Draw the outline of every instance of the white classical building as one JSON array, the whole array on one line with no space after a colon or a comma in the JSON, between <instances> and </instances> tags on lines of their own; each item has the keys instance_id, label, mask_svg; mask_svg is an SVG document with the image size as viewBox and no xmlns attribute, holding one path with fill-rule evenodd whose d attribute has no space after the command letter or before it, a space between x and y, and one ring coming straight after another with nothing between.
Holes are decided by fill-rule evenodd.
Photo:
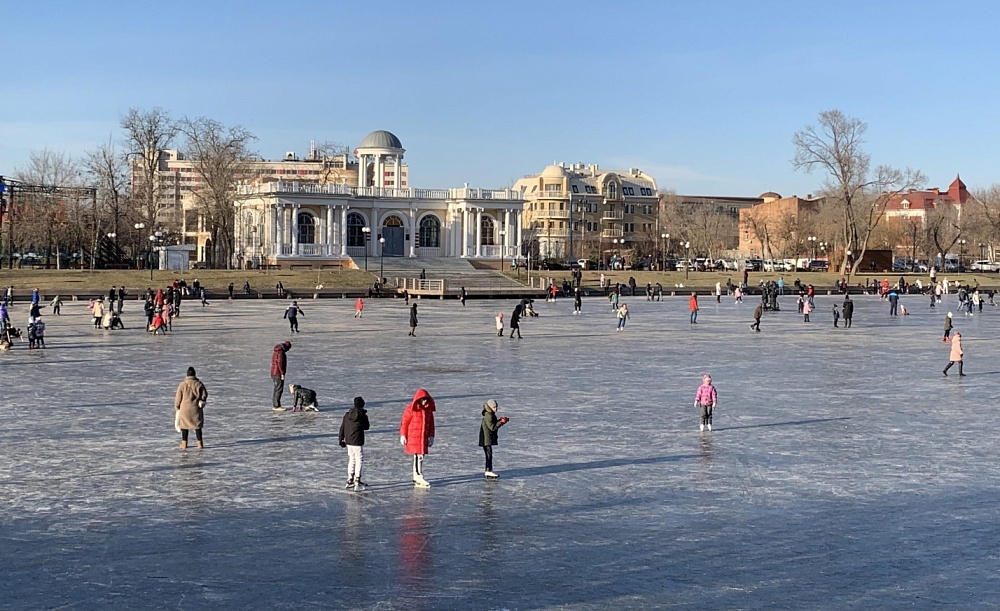
<instances>
[{"instance_id":1,"label":"white classical building","mask_svg":"<svg viewBox=\"0 0 1000 611\"><path fill-rule=\"evenodd\" d=\"M237 256L244 265L279 265L285 268L315 268L352 266L352 257L376 256L397 257L450 257L496 259L512 258L520 252L522 199L518 190L488 190L465 187L452 189L415 189L405 185L402 142L393 134L380 130L367 135L355 151L359 164L356 184L281 180L244 185L237 201L237 221L235 229Z\"/></svg>"}]
</instances>

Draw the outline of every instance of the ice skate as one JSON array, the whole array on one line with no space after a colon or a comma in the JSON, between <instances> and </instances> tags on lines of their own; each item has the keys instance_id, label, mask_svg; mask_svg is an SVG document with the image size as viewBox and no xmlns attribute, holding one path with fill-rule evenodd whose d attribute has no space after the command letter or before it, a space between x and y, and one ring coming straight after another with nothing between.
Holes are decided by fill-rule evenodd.
<instances>
[{"instance_id":1,"label":"ice skate","mask_svg":"<svg viewBox=\"0 0 1000 611\"><path fill-rule=\"evenodd\" d=\"M362 480L357 480L354 482L353 489L356 492L364 491L367 490L367 485L362 482L360 481Z\"/></svg>"},{"instance_id":2,"label":"ice skate","mask_svg":"<svg viewBox=\"0 0 1000 611\"><path fill-rule=\"evenodd\" d=\"M485 479L498 479L499 475L491 471L485 471L484 475Z\"/></svg>"},{"instance_id":3,"label":"ice skate","mask_svg":"<svg viewBox=\"0 0 1000 611\"><path fill-rule=\"evenodd\" d=\"M710 423L706 425L707 427L707 429L710 433L712 430L712 424Z\"/></svg>"},{"instance_id":4,"label":"ice skate","mask_svg":"<svg viewBox=\"0 0 1000 611\"><path fill-rule=\"evenodd\" d=\"M421 474L416 474L413 479L413 483L415 487L422 488L430 488L430 484Z\"/></svg>"},{"instance_id":5,"label":"ice skate","mask_svg":"<svg viewBox=\"0 0 1000 611\"><path fill-rule=\"evenodd\" d=\"M705 426L704 424L700 424L700 431L704 432L703 431L705 430Z\"/></svg>"},{"instance_id":6,"label":"ice skate","mask_svg":"<svg viewBox=\"0 0 1000 611\"><path fill-rule=\"evenodd\" d=\"M349 479L345 486L345 489L351 489L355 486L355 482L353 479Z\"/></svg>"}]
</instances>

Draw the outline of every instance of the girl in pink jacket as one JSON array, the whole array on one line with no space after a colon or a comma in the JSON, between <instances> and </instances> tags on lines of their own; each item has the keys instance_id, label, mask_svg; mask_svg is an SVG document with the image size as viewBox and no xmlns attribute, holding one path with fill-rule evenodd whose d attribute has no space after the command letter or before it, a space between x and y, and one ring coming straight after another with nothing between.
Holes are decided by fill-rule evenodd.
<instances>
[{"instance_id":1,"label":"girl in pink jacket","mask_svg":"<svg viewBox=\"0 0 1000 611\"><path fill-rule=\"evenodd\" d=\"M700 408L701 412L700 431L712 430L712 415L717 402L717 393L716 389L712 384L712 377L707 374L702 377L702 383L698 388L694 402L695 408Z\"/></svg>"}]
</instances>

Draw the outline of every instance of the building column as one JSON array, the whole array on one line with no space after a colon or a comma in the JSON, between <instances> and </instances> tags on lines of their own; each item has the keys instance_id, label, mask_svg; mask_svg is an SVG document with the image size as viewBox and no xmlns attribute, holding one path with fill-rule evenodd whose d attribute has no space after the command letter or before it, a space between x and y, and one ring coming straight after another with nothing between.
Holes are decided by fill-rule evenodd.
<instances>
[{"instance_id":1,"label":"building column","mask_svg":"<svg viewBox=\"0 0 1000 611\"><path fill-rule=\"evenodd\" d=\"M366 246L370 257L378 256L377 248L378 240L378 234L380 229L379 222L379 211L373 202L373 206L370 212L368 225L372 231L369 233L370 239Z\"/></svg>"},{"instance_id":2,"label":"building column","mask_svg":"<svg viewBox=\"0 0 1000 611\"><path fill-rule=\"evenodd\" d=\"M462 212L461 224L462 230L462 242L460 255L463 259L467 257L469 236L468 223L469 209L463 209Z\"/></svg>"},{"instance_id":3,"label":"building column","mask_svg":"<svg viewBox=\"0 0 1000 611\"><path fill-rule=\"evenodd\" d=\"M475 228L475 256L478 258L482 256L482 223L481 223L483 211L481 207L477 212L475 218L476 225Z\"/></svg>"},{"instance_id":4,"label":"building column","mask_svg":"<svg viewBox=\"0 0 1000 611\"><path fill-rule=\"evenodd\" d=\"M520 258L522 251L522 223L523 213L519 210L514 216L515 218L517 239L515 244L516 256Z\"/></svg>"},{"instance_id":5,"label":"building column","mask_svg":"<svg viewBox=\"0 0 1000 611\"><path fill-rule=\"evenodd\" d=\"M397 153L395 161L395 187L398 189L402 188L401 173L401 157Z\"/></svg>"},{"instance_id":6,"label":"building column","mask_svg":"<svg viewBox=\"0 0 1000 611\"><path fill-rule=\"evenodd\" d=\"M340 245L341 249L341 256L346 258L347 254L346 250L347 246L347 214L348 206L344 205L341 209L341 216L340 227L341 241Z\"/></svg>"},{"instance_id":7,"label":"building column","mask_svg":"<svg viewBox=\"0 0 1000 611\"><path fill-rule=\"evenodd\" d=\"M508 246L512 238L511 231L511 212L509 208L504 211L504 235L502 239L503 244L502 245L501 259L506 257L509 249Z\"/></svg>"},{"instance_id":8,"label":"building column","mask_svg":"<svg viewBox=\"0 0 1000 611\"><path fill-rule=\"evenodd\" d=\"M362 187L366 186L366 161L365 156L360 156L359 160L358 187Z\"/></svg>"},{"instance_id":9,"label":"building column","mask_svg":"<svg viewBox=\"0 0 1000 611\"><path fill-rule=\"evenodd\" d=\"M333 204L327 204L326 215L326 249L325 249L327 256L333 256L334 231L334 221Z\"/></svg>"},{"instance_id":10,"label":"building column","mask_svg":"<svg viewBox=\"0 0 1000 611\"><path fill-rule=\"evenodd\" d=\"M281 255L283 252L283 247L285 239L284 232L284 223L285 209L284 205L278 205L276 208L276 225L275 252L276 255Z\"/></svg>"},{"instance_id":11,"label":"building column","mask_svg":"<svg viewBox=\"0 0 1000 611\"><path fill-rule=\"evenodd\" d=\"M299 205L295 204L291 210L291 253L294 257L298 255L298 219Z\"/></svg>"},{"instance_id":12,"label":"building column","mask_svg":"<svg viewBox=\"0 0 1000 611\"><path fill-rule=\"evenodd\" d=\"M415 223L415 210L411 204L410 211L410 237L411 235L409 254L410 257L416 257L416 243L419 237L419 229ZM398 170L399 166L397 157L397 178L398 176Z\"/></svg>"}]
</instances>

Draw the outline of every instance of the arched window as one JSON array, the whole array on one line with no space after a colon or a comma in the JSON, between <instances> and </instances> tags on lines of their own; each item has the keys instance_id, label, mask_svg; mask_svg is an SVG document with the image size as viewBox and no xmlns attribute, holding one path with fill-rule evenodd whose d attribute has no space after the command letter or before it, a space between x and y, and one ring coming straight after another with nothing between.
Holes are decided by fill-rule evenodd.
<instances>
[{"instance_id":1,"label":"arched window","mask_svg":"<svg viewBox=\"0 0 1000 611\"><path fill-rule=\"evenodd\" d=\"M493 218L483 215L481 221L481 245L495 245L495 238L494 234L495 224Z\"/></svg>"},{"instance_id":2,"label":"arched window","mask_svg":"<svg viewBox=\"0 0 1000 611\"><path fill-rule=\"evenodd\" d=\"M440 247L440 236L441 222L436 215L427 215L420 221L419 232L419 247L435 248Z\"/></svg>"},{"instance_id":3,"label":"arched window","mask_svg":"<svg viewBox=\"0 0 1000 611\"><path fill-rule=\"evenodd\" d=\"M298 234L297 239L299 244L315 244L315 239L316 228L314 216L307 212L300 212L297 216Z\"/></svg>"},{"instance_id":4,"label":"arched window","mask_svg":"<svg viewBox=\"0 0 1000 611\"><path fill-rule=\"evenodd\" d=\"M365 235L362 229L365 225L365 219L360 213L350 212L347 216L347 246L352 247L364 247L366 244Z\"/></svg>"},{"instance_id":5,"label":"arched window","mask_svg":"<svg viewBox=\"0 0 1000 611\"><path fill-rule=\"evenodd\" d=\"M607 199L617 199L617 185L613 182L609 182L607 185Z\"/></svg>"},{"instance_id":6,"label":"arched window","mask_svg":"<svg viewBox=\"0 0 1000 611\"><path fill-rule=\"evenodd\" d=\"M395 215L392 215L385 219L383 226L386 227L403 227L404 224L401 218Z\"/></svg>"}]
</instances>

